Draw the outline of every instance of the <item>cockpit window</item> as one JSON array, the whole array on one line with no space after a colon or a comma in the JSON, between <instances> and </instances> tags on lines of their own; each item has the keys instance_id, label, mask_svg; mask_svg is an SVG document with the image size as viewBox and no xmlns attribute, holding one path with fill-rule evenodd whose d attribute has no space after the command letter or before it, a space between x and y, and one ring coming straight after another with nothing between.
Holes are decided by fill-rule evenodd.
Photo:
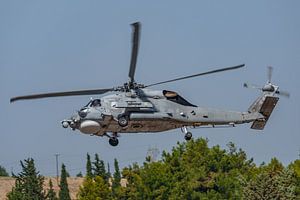
<instances>
[{"instance_id":1,"label":"cockpit window","mask_svg":"<svg viewBox=\"0 0 300 200\"><path fill-rule=\"evenodd\" d=\"M90 107L92 100L87 103L89 104L87 104L82 108Z\"/></svg>"},{"instance_id":2,"label":"cockpit window","mask_svg":"<svg viewBox=\"0 0 300 200\"><path fill-rule=\"evenodd\" d=\"M100 99L94 99L96 100L92 100L91 105L91 107L96 107L101 106L101 102Z\"/></svg>"},{"instance_id":3,"label":"cockpit window","mask_svg":"<svg viewBox=\"0 0 300 200\"><path fill-rule=\"evenodd\" d=\"M167 99L168 100L169 100L176 103L187 106L198 107L190 103L182 97L175 92L171 91L163 90L163 94Z\"/></svg>"},{"instance_id":4,"label":"cockpit window","mask_svg":"<svg viewBox=\"0 0 300 200\"><path fill-rule=\"evenodd\" d=\"M95 99L90 101L89 102L85 107L84 105L84 108L89 107L96 107L101 106L101 100L99 99Z\"/></svg>"}]
</instances>

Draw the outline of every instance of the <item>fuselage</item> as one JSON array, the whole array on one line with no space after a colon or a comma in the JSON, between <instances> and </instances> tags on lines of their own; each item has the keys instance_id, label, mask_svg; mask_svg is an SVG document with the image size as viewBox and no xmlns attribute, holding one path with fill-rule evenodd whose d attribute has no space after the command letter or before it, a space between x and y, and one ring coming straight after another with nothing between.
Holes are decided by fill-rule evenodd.
<instances>
[{"instance_id":1,"label":"fuselage","mask_svg":"<svg viewBox=\"0 0 300 200\"><path fill-rule=\"evenodd\" d=\"M68 121L73 129L77 129L86 134L102 135L108 132L117 133L157 132L180 128L184 126L226 125L235 124L239 124L253 121L248 112L244 112L226 111L222 110L195 106L187 101L175 92L166 90L160 91L145 89L139 89L128 92L121 92L105 96L100 99L92 100ZM121 127L118 123L118 117L121 115L127 115L129 119L128 125L125 127Z\"/></svg>"}]
</instances>

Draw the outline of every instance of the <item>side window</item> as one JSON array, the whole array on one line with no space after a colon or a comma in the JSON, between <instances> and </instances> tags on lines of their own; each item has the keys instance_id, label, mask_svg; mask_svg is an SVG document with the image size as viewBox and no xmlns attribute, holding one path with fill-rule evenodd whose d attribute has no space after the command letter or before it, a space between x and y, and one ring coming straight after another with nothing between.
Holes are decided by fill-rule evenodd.
<instances>
[{"instance_id":1,"label":"side window","mask_svg":"<svg viewBox=\"0 0 300 200\"><path fill-rule=\"evenodd\" d=\"M97 107L101 106L101 102L100 99L96 99L92 101L91 106L92 107Z\"/></svg>"},{"instance_id":2,"label":"side window","mask_svg":"<svg viewBox=\"0 0 300 200\"><path fill-rule=\"evenodd\" d=\"M182 105L196 107L198 107L190 103L182 97L175 92L171 91L164 90L163 93L166 98L171 101Z\"/></svg>"}]
</instances>

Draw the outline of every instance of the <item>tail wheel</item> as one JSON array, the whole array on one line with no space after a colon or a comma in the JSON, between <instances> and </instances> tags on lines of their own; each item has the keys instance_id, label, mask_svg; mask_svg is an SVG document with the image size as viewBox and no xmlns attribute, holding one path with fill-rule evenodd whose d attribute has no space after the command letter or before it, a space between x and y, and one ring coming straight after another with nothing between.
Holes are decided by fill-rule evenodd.
<instances>
[{"instance_id":1,"label":"tail wheel","mask_svg":"<svg viewBox=\"0 0 300 200\"><path fill-rule=\"evenodd\" d=\"M128 120L129 122L128 117L129 116L124 115L122 117L121 115L118 119L118 124L122 127L126 127L128 124Z\"/></svg>"}]
</instances>

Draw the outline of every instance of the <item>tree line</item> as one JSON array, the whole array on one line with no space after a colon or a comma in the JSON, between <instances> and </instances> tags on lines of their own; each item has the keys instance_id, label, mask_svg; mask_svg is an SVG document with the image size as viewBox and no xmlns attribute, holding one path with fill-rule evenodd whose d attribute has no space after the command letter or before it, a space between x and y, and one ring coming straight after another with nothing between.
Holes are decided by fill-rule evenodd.
<instances>
[{"instance_id":1,"label":"tree line","mask_svg":"<svg viewBox=\"0 0 300 200\"><path fill-rule=\"evenodd\" d=\"M268 164L263 163L257 166L250 157L250 160L242 149L237 149L233 143L227 144L227 149L223 149L217 145L209 148L207 140L200 138L192 141L182 143L178 142L171 152L163 152L161 160L154 162L147 157L143 164L132 163L131 165L120 170L117 159L114 160L114 174L110 173L109 166L105 167L104 161L100 159L99 155L95 154L94 161L87 153L86 164L86 171L83 184L80 187L77 196L78 200L88 200L103 199L107 200L120 199L127 199L131 200L140 199L237 199L257 200L260 199L300 199L300 158L292 162L286 167L277 159L273 157ZM35 170L33 158L21 161L22 171L18 175L14 175L16 182L11 192L7 194L8 199L70 199L67 181L67 172L63 164L62 168L59 194L55 194L50 182L49 191L43 191L43 182L44 178ZM124 183L121 185L121 178Z\"/></svg>"}]
</instances>

